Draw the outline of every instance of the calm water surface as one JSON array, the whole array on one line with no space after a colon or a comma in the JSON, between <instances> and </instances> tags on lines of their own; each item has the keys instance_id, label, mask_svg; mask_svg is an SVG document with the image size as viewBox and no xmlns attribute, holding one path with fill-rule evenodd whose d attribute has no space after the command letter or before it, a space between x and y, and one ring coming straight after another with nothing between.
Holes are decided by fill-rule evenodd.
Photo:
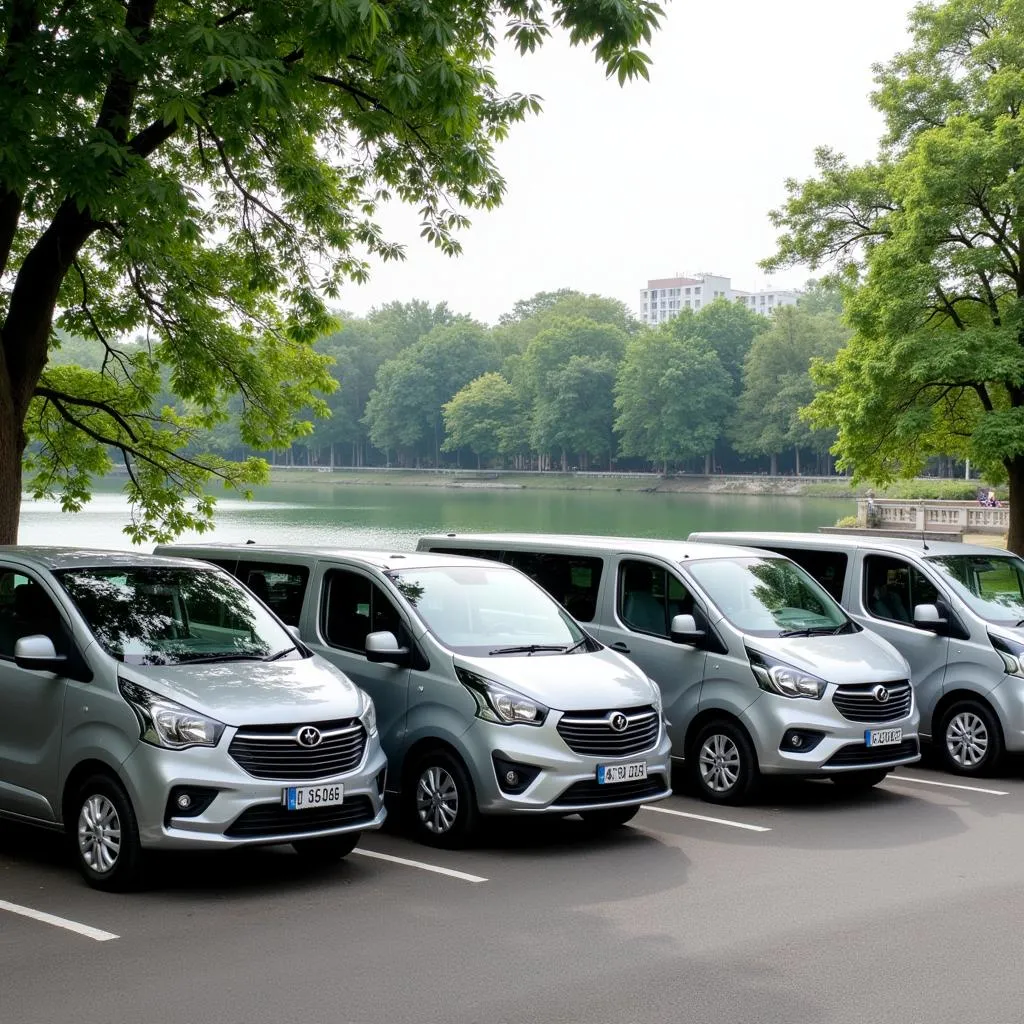
<instances>
[{"instance_id":1,"label":"calm water surface","mask_svg":"<svg viewBox=\"0 0 1024 1024\"><path fill-rule=\"evenodd\" d=\"M421 533L438 531L515 531L685 538L693 530L814 530L856 510L854 500L702 494L654 494L596 491L482 490L459 488L434 488L333 486L324 484L261 487L252 503L226 498L219 500L215 531L194 539L225 542L252 540L261 544L329 544L343 546L412 549ZM129 548L131 544L121 530L128 518L128 506L116 483L106 482L81 514L63 514L56 502L23 502L19 543Z\"/></svg>"}]
</instances>

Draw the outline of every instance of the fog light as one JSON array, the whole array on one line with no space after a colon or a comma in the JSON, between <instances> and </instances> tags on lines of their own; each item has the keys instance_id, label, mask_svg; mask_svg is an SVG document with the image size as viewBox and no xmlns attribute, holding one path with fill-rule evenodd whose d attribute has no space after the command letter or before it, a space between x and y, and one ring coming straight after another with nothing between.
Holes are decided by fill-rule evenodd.
<instances>
[{"instance_id":1,"label":"fog light","mask_svg":"<svg viewBox=\"0 0 1024 1024\"><path fill-rule=\"evenodd\" d=\"M509 787L514 789L519 786L520 780L519 773L514 770L510 770L505 773L505 781Z\"/></svg>"},{"instance_id":2,"label":"fog light","mask_svg":"<svg viewBox=\"0 0 1024 1024\"><path fill-rule=\"evenodd\" d=\"M794 734L791 738L791 745L794 749L803 746L803 738L798 734Z\"/></svg>"},{"instance_id":3,"label":"fog light","mask_svg":"<svg viewBox=\"0 0 1024 1024\"><path fill-rule=\"evenodd\" d=\"M192 799L188 793L181 793L177 799L177 807L181 810L186 810L191 807Z\"/></svg>"},{"instance_id":4,"label":"fog light","mask_svg":"<svg viewBox=\"0 0 1024 1024\"><path fill-rule=\"evenodd\" d=\"M540 767L511 761L496 753L492 755L497 783L503 793L517 795L524 792L533 782L540 772Z\"/></svg>"},{"instance_id":5,"label":"fog light","mask_svg":"<svg viewBox=\"0 0 1024 1024\"><path fill-rule=\"evenodd\" d=\"M172 787L165 806L164 819L165 825L170 825L173 818L194 818L204 813L216 797L218 792L216 788L189 785Z\"/></svg>"},{"instance_id":6,"label":"fog light","mask_svg":"<svg viewBox=\"0 0 1024 1024\"><path fill-rule=\"evenodd\" d=\"M818 731L802 729L789 729L783 736L780 746L780 750L797 753L806 753L814 749L824 737L824 733Z\"/></svg>"}]
</instances>

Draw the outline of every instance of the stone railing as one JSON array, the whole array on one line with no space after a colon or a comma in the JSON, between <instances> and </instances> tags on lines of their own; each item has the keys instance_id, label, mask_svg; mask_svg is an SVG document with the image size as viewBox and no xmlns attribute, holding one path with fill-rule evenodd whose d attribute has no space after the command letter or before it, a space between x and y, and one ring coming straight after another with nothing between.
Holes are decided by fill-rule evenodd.
<instances>
[{"instance_id":1,"label":"stone railing","mask_svg":"<svg viewBox=\"0 0 1024 1024\"><path fill-rule=\"evenodd\" d=\"M919 532L960 534L969 533L1007 533L1009 526L1009 507L1004 504L997 507L982 506L975 502L932 500L925 501L858 498L858 525L888 530L905 530L909 532Z\"/></svg>"}]
</instances>

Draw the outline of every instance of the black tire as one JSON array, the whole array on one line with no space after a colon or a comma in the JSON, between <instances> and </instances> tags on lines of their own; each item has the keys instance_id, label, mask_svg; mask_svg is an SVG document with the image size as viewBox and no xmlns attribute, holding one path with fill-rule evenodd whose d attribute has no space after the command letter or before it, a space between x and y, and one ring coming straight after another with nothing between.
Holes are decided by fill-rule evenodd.
<instances>
[{"instance_id":1,"label":"black tire","mask_svg":"<svg viewBox=\"0 0 1024 1024\"><path fill-rule=\"evenodd\" d=\"M640 805L621 807L581 812L580 817L591 827L601 830L610 830L621 827L629 823L636 816L640 809Z\"/></svg>"},{"instance_id":2,"label":"black tire","mask_svg":"<svg viewBox=\"0 0 1024 1024\"><path fill-rule=\"evenodd\" d=\"M833 784L845 792L854 793L867 790L881 783L888 775L891 769L866 769L838 774L831 777Z\"/></svg>"},{"instance_id":3,"label":"black tire","mask_svg":"<svg viewBox=\"0 0 1024 1024\"><path fill-rule=\"evenodd\" d=\"M80 788L70 806L70 815L65 823L80 871L89 885L103 891L128 891L139 886L142 880L143 858L136 817L130 799L119 781L111 775L99 773L88 778Z\"/></svg>"},{"instance_id":4,"label":"black tire","mask_svg":"<svg viewBox=\"0 0 1024 1024\"><path fill-rule=\"evenodd\" d=\"M360 831L294 841L291 845L296 853L305 861L313 866L328 866L348 856L357 845L361 837Z\"/></svg>"},{"instance_id":5,"label":"black tire","mask_svg":"<svg viewBox=\"0 0 1024 1024\"><path fill-rule=\"evenodd\" d=\"M956 774L979 776L986 774L995 768L1003 755L1003 740L1000 725L990 707L982 701L968 699L956 702L947 709L942 717L935 744L942 766L947 770Z\"/></svg>"},{"instance_id":6,"label":"black tire","mask_svg":"<svg viewBox=\"0 0 1024 1024\"><path fill-rule=\"evenodd\" d=\"M760 776L755 752L744 730L732 721L723 718L714 720L704 725L695 736L687 752L684 765L689 783L700 797L708 802L726 805L737 805L749 801L755 794L760 781Z\"/></svg>"},{"instance_id":7,"label":"black tire","mask_svg":"<svg viewBox=\"0 0 1024 1024\"><path fill-rule=\"evenodd\" d=\"M474 788L467 771L459 758L444 748L437 748L419 756L409 771L403 791L403 815L409 833L418 841L435 847L456 849L466 845L478 827L479 816Z\"/></svg>"}]
</instances>

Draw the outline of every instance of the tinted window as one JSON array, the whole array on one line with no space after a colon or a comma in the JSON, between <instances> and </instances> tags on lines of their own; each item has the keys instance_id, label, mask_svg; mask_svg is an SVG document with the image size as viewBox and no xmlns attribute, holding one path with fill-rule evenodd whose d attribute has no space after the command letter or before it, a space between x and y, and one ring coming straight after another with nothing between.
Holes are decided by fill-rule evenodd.
<instances>
[{"instance_id":1,"label":"tinted window","mask_svg":"<svg viewBox=\"0 0 1024 1024\"><path fill-rule=\"evenodd\" d=\"M367 635L372 632L389 631L395 635L400 644L408 644L408 637L396 608L380 587L367 577L347 570L332 570L326 575L322 628L327 643L332 646L363 653Z\"/></svg>"},{"instance_id":2,"label":"tinted window","mask_svg":"<svg viewBox=\"0 0 1024 1024\"><path fill-rule=\"evenodd\" d=\"M990 621L1016 625L1024 616L1024 561L1015 556L994 554L987 555L927 556L928 563L936 568L959 595L977 614Z\"/></svg>"},{"instance_id":3,"label":"tinted window","mask_svg":"<svg viewBox=\"0 0 1024 1024\"><path fill-rule=\"evenodd\" d=\"M874 616L880 619L912 625L914 606L921 604L935 604L939 598L937 590L918 569L902 559L877 555L870 555L865 558L865 577L864 600L867 610Z\"/></svg>"},{"instance_id":4,"label":"tinted window","mask_svg":"<svg viewBox=\"0 0 1024 1024\"><path fill-rule=\"evenodd\" d=\"M13 659L15 642L24 636L37 635L47 635L53 642L57 651L62 652L66 649L64 629L59 611L43 587L33 579L10 570L0 571L0 656Z\"/></svg>"},{"instance_id":5,"label":"tinted window","mask_svg":"<svg viewBox=\"0 0 1024 1024\"><path fill-rule=\"evenodd\" d=\"M789 549L777 548L778 553L787 557L798 564L813 578L837 601L842 600L848 561L847 555L841 552L801 549Z\"/></svg>"},{"instance_id":6,"label":"tinted window","mask_svg":"<svg viewBox=\"0 0 1024 1024\"><path fill-rule=\"evenodd\" d=\"M64 570L54 574L74 602L99 644L112 656L129 664L162 665L265 658L285 654L300 658L293 640L269 613L227 573L211 569L146 566Z\"/></svg>"},{"instance_id":7,"label":"tinted window","mask_svg":"<svg viewBox=\"0 0 1024 1024\"><path fill-rule=\"evenodd\" d=\"M597 600L603 565L601 558L578 555L508 551L504 555L504 561L532 578L579 621L591 622L596 614Z\"/></svg>"},{"instance_id":8,"label":"tinted window","mask_svg":"<svg viewBox=\"0 0 1024 1024\"><path fill-rule=\"evenodd\" d=\"M249 589L277 614L285 624L298 627L309 573L308 569L302 566L240 562L235 573Z\"/></svg>"},{"instance_id":9,"label":"tinted window","mask_svg":"<svg viewBox=\"0 0 1024 1024\"><path fill-rule=\"evenodd\" d=\"M648 562L636 560L625 560L620 563L618 579L618 614L623 623L632 630L668 638L671 619L680 614L694 614L693 599L678 578L662 567Z\"/></svg>"}]
</instances>

